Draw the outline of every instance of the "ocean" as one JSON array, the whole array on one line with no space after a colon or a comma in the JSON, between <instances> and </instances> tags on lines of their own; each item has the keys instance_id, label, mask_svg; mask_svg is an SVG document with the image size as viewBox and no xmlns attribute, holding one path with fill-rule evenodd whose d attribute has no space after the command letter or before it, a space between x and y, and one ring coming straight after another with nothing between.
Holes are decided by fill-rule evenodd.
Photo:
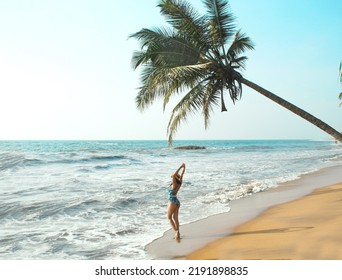
<instances>
[{"instance_id":1,"label":"ocean","mask_svg":"<svg viewBox=\"0 0 342 280\"><path fill-rule=\"evenodd\" d=\"M178 195L181 202L180 217L180 224L189 223L212 215L229 211L231 201L276 187L281 183L295 179L302 175L327 167L342 164L342 151L341 146L332 141L280 140L220 141L175 141L173 148L169 148L166 141L0 141L0 259L150 259L144 248L146 244L159 237L170 228L166 217L167 191L171 181L171 174L184 162L187 167L182 187ZM187 145L203 146L207 149L193 150L181 150L174 147Z\"/></svg>"}]
</instances>

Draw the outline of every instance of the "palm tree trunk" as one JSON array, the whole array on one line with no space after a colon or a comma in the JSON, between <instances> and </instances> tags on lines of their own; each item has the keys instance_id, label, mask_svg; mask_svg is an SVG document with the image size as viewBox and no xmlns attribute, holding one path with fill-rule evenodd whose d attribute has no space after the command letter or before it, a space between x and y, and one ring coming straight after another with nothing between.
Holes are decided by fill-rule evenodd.
<instances>
[{"instance_id":1,"label":"palm tree trunk","mask_svg":"<svg viewBox=\"0 0 342 280\"><path fill-rule=\"evenodd\" d=\"M240 82L251 88L268 98L275 102L308 121L322 130L329 134L338 141L342 143L342 134L324 122L312 115L298 107L276 95L265 89L250 81L246 79L241 77Z\"/></svg>"}]
</instances>

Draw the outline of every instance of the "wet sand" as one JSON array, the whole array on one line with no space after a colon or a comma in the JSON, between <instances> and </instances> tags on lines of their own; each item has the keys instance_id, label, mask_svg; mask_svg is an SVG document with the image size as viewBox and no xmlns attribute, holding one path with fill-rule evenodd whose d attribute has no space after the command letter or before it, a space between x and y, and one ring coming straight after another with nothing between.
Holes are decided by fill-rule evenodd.
<instances>
[{"instance_id":1,"label":"wet sand","mask_svg":"<svg viewBox=\"0 0 342 280\"><path fill-rule=\"evenodd\" d=\"M217 215L181 226L182 241L178 244L173 238L174 233L170 230L146 246L146 250L152 259L299 259L341 259L342 241L341 237L342 215L342 166L333 166L305 175L298 179L281 185L279 187L238 200L230 202L231 211ZM186 206L182 206L182 211L187 211ZM307 201L299 205L300 201ZM322 189L323 186L331 186Z\"/></svg>"}]
</instances>

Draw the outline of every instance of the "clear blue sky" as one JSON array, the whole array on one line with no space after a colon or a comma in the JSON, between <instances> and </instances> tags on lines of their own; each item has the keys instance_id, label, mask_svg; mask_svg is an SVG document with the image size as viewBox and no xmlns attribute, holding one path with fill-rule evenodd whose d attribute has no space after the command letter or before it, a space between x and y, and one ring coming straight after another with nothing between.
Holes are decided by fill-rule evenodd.
<instances>
[{"instance_id":1,"label":"clear blue sky","mask_svg":"<svg viewBox=\"0 0 342 280\"><path fill-rule=\"evenodd\" d=\"M128 36L144 27L165 25L154 0L124 1L102 0L0 0L0 139L166 139L166 129L172 106L178 99L173 100L164 113L161 103L157 103L141 114L135 107L135 97L139 83L139 72L131 69L131 57L134 50L138 49L138 44L133 39L127 40ZM231 0L230 4L237 19L238 26L252 38L256 46L255 50L248 53L247 69L243 74L247 78L308 111L337 129L342 131L342 109L339 105L338 94L342 89L338 81L338 68L342 55L342 0ZM201 114L195 115L182 125L175 139L268 139L281 138L330 139L325 133L250 89L244 88L242 100L235 105L227 101L228 112L221 113L218 108L212 118L210 128L205 131ZM189 0L195 7L203 11L201 0Z\"/></svg>"}]
</instances>

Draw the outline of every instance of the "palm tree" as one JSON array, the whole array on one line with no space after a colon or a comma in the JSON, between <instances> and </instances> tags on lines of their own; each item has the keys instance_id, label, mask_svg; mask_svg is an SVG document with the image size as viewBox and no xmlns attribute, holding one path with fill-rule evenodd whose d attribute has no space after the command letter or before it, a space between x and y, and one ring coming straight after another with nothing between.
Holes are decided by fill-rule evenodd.
<instances>
[{"instance_id":1,"label":"palm tree","mask_svg":"<svg viewBox=\"0 0 342 280\"><path fill-rule=\"evenodd\" d=\"M170 145L181 122L185 120L192 113L201 111L204 117L204 126L208 127L210 116L215 106L221 106L221 111L226 111L224 96L227 92L233 103L241 98L243 84L253 89L315 125L328 133L342 143L342 134L317 118L278 96L257 85L243 77L239 70L244 70L247 57L243 55L245 51L254 49L254 45L250 38L240 30L236 29L234 17L230 10L227 0L201 0L206 8L206 14L200 15L188 2L179 0L160 0L158 7L170 26L169 28L156 28L148 29L144 28L130 36L141 42L141 50L133 53L132 62L134 69L142 66L141 79L141 86L136 97L136 104L139 109L143 110L160 98L164 100L164 109L172 96L179 94L184 95L172 111L167 130Z\"/></svg>"}]
</instances>

